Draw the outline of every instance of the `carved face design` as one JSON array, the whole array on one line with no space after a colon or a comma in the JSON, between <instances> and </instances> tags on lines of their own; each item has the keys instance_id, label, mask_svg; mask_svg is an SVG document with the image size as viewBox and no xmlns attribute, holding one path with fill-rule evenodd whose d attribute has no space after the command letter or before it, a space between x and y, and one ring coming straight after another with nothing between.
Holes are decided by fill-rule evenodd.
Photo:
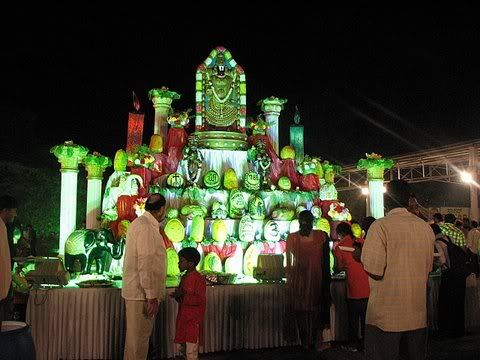
<instances>
[{"instance_id":1,"label":"carved face design","mask_svg":"<svg viewBox=\"0 0 480 360\"><path fill-rule=\"evenodd\" d=\"M225 71L224 56L223 54L219 54L217 57L217 76L220 77L224 77L225 75Z\"/></svg>"}]
</instances>

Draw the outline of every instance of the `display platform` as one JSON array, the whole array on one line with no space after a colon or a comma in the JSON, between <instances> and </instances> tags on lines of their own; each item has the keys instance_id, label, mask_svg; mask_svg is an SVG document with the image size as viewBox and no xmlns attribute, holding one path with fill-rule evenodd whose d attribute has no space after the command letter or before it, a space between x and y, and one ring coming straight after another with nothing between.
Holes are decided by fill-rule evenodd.
<instances>
[{"instance_id":1,"label":"display platform","mask_svg":"<svg viewBox=\"0 0 480 360\"><path fill-rule=\"evenodd\" d=\"M120 282L116 282L113 288L81 288L71 283L71 287L31 291L27 311L27 323L31 324L32 333L39 359L122 359L125 328L124 302L121 297ZM200 351L204 353L211 352L278 347L290 345L283 340L283 326L285 299L285 284L262 284L253 284L207 286L207 306L205 326L205 347ZM177 303L168 296L166 301L161 304L151 339L152 350L162 358L172 358L175 354L174 338ZM331 285L332 302L331 313L331 328L324 332L325 341L346 341L348 334L348 323L345 281L335 278ZM434 274L429 280L428 319L429 328L437 330L437 308L440 277ZM472 309L468 308L466 316L471 327L480 326L478 311L471 313ZM168 288L167 295L172 292L174 288Z\"/></svg>"}]
</instances>

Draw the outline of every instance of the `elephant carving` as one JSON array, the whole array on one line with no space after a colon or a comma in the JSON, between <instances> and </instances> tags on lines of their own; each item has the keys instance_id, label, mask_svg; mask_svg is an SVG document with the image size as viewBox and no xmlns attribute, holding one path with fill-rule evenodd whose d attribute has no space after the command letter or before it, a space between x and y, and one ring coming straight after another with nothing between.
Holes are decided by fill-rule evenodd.
<instances>
[{"instance_id":1,"label":"elephant carving","mask_svg":"<svg viewBox=\"0 0 480 360\"><path fill-rule=\"evenodd\" d=\"M91 273L92 266L95 261L96 273L101 274L108 269L110 263L112 258L118 260L123 256L125 244L124 239L115 240L115 239L110 229L99 229L95 230L83 229L72 232L65 242L65 265L68 271L72 273L76 272Z\"/></svg>"}]
</instances>

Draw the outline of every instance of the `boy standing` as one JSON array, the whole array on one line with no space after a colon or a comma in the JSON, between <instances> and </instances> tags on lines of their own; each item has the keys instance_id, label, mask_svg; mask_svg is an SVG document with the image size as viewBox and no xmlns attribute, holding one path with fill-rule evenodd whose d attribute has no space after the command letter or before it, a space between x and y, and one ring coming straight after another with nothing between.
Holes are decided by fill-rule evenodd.
<instances>
[{"instance_id":1,"label":"boy standing","mask_svg":"<svg viewBox=\"0 0 480 360\"><path fill-rule=\"evenodd\" d=\"M170 296L176 299L179 304L178 314L176 320L176 332L174 342L179 344L180 353L188 360L194 360L198 359L198 346L203 344L203 327L206 304L206 282L204 277L196 271L196 266L200 260L200 253L194 248L184 248L178 253L179 257L179 268L181 272L185 272L178 287Z\"/></svg>"}]
</instances>

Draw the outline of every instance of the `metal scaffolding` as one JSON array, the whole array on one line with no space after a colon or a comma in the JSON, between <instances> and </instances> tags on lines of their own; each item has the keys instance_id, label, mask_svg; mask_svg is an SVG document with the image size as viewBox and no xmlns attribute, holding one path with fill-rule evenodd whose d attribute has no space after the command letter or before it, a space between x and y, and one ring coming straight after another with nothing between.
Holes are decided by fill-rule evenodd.
<instances>
[{"instance_id":1,"label":"metal scaffolding","mask_svg":"<svg viewBox=\"0 0 480 360\"><path fill-rule=\"evenodd\" d=\"M479 166L478 161L480 157L480 139L472 141L459 143L407 154L392 157L395 163L395 167L385 173L385 182L395 179L403 179L411 183L416 183L428 181L437 181L455 183L461 183L460 171L478 171ZM358 170L356 164L352 164L344 167L341 173L336 180L336 187L338 191L358 189L367 185L366 171L362 170Z\"/></svg>"},{"instance_id":2,"label":"metal scaffolding","mask_svg":"<svg viewBox=\"0 0 480 360\"><path fill-rule=\"evenodd\" d=\"M470 189L471 217L475 219L479 218L478 197L478 189L480 149L480 139L453 144L436 148L406 154L392 157L395 164L393 168L385 172L384 178L386 182L396 179L402 179L412 183L417 183L430 181L434 181L452 183L461 183L461 172L466 171L472 176L472 180L470 184ZM364 188L367 184L367 180L366 171L357 169L357 164L343 167L341 174L338 176L335 184L338 191L343 191Z\"/></svg>"}]
</instances>

